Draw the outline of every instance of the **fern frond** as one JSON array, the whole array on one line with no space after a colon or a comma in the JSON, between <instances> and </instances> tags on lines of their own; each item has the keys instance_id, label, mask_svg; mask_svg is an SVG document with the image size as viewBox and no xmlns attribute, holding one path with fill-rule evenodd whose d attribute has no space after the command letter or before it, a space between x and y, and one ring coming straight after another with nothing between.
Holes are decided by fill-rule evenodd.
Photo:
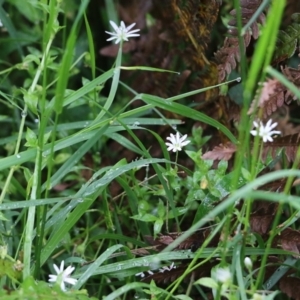
<instances>
[{"instance_id":1,"label":"fern frond","mask_svg":"<svg viewBox=\"0 0 300 300\"><path fill-rule=\"evenodd\" d=\"M284 93L286 92L286 88L276 79L266 79L268 80L261 85L264 87L262 87L260 95L258 101L257 99L253 100L253 101L248 112L248 114L252 114L255 110L255 106L257 105L257 107L261 108L263 112L263 118L265 119L278 109L280 107L284 104L284 98L285 100Z\"/></svg>"},{"instance_id":2,"label":"fern frond","mask_svg":"<svg viewBox=\"0 0 300 300\"><path fill-rule=\"evenodd\" d=\"M215 58L218 64L219 82L221 82L225 79L226 75L230 74L232 70L236 68L237 64L240 60L240 53L238 37L237 22L235 18L228 23L231 28L227 31L231 36L225 39L223 47L215 53ZM243 25L247 24L262 2L259 0L240 0L241 9L241 13L242 21ZM262 12L258 17L256 21L252 24L243 37L244 43L244 50L249 46L251 40L251 36L255 39L257 39L259 35L258 23L263 24L265 20L265 16ZM230 12L231 16L236 16L236 10Z\"/></svg>"},{"instance_id":3,"label":"fern frond","mask_svg":"<svg viewBox=\"0 0 300 300\"><path fill-rule=\"evenodd\" d=\"M282 61L289 58L294 55L298 45L300 44L300 13L296 13L291 16L292 20L292 24L288 26L286 30L284 31L280 30L278 35L276 49L274 53L273 64L277 64Z\"/></svg>"},{"instance_id":4,"label":"fern frond","mask_svg":"<svg viewBox=\"0 0 300 300\"><path fill-rule=\"evenodd\" d=\"M262 157L264 161L269 153L270 153L273 158L276 156L276 151L281 148L283 148L285 152L286 157L289 162L294 161L300 141L300 133L296 133L296 134L289 135L281 137L276 138L273 142L269 142L264 144L263 154Z\"/></svg>"},{"instance_id":5,"label":"fern frond","mask_svg":"<svg viewBox=\"0 0 300 300\"><path fill-rule=\"evenodd\" d=\"M290 91L281 83L276 79L267 79L262 85L262 89L260 90L260 94L259 99L255 98L252 103L248 112L248 114L254 113L256 106L262 109L263 115L263 119L265 119L285 104L290 104L293 100L297 100L297 97ZM289 67L281 67L282 74L290 81L300 88L300 68L297 69Z\"/></svg>"}]
</instances>

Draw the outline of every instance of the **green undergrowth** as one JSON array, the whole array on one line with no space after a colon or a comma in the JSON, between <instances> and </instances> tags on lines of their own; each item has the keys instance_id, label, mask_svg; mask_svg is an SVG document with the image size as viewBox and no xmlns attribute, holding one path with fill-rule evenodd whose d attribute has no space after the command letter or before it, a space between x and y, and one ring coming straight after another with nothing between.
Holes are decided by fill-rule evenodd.
<instances>
[{"instance_id":1,"label":"green undergrowth","mask_svg":"<svg viewBox=\"0 0 300 300\"><path fill-rule=\"evenodd\" d=\"M290 209L290 216L285 227L295 224L300 205L297 197L289 194L293 178L300 177L300 172L296 167L297 159L291 168L274 171L274 158L270 155L263 162L261 155L262 140L258 137L250 143L250 131L253 120L246 114L258 84L269 74L277 78L292 89L293 85L269 66L274 48L284 3L273 1L261 37L258 41L247 76L242 78L244 98L243 116L239 125L239 135L234 134L220 122L182 102L191 96L216 87L207 87L168 98L137 93L119 77L127 72L168 72L176 74L177 70L162 70L144 66L126 68L121 43L114 63L104 71L97 67L98 50L93 39L92 25L87 13L89 1L17 1L10 0L6 6L0 3L0 17L6 29L5 38L1 38L0 105L0 227L0 259L1 299L194 299L189 296L192 289L205 300L207 291L211 291L216 299L251 299L266 294L265 299L274 299L277 293L274 286L286 272L285 265L298 269L297 262L289 251L274 247L250 231L250 207L255 199L272 201ZM212 136L204 136L202 128L188 128L181 124L183 118L206 124L215 128L238 148L233 166L224 161L217 162L202 159L202 148ZM59 265L62 261L76 268L72 276L78 282L64 293L58 285L48 285L48 274L54 274L53 264ZM186 133L191 142L179 153L168 152L165 141L156 128L166 127L173 134L175 129ZM138 274L159 273L159 269L170 266L173 262L179 270L182 263L186 265L179 275L163 285L152 282L143 282ZM156 237L173 231L181 233L177 237L167 242L163 250L149 249L145 237ZM175 249L193 234L202 228L211 228L205 240L190 249ZM266 282L262 271L267 264L267 257L274 255L283 258L284 264L277 266L277 273ZM211 268L211 277L196 278L188 284L185 279L195 270L210 261L216 262ZM284 192L259 191L259 187L282 178L288 178ZM99 11L109 31L109 19L117 17L113 1L105 1L107 6ZM228 268L234 280L220 284L213 273L219 268ZM245 256L261 264L247 269L244 264ZM221 234L218 246L209 246L210 241ZM159 150L160 156L151 157L151 147ZM149 148L144 141L151 138L155 143ZM113 194L113 186L118 186L118 195ZM170 118L168 111L180 118ZM128 153L134 153L134 159L127 157ZM189 167L178 162L189 161ZM298 98L300 91L294 90Z\"/></svg>"}]
</instances>

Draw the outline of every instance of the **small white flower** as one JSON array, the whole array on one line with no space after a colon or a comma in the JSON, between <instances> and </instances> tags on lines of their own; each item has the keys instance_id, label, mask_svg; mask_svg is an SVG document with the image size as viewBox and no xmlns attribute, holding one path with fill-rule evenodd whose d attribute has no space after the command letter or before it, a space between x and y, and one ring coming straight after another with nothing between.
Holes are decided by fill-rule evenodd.
<instances>
[{"instance_id":1,"label":"small white flower","mask_svg":"<svg viewBox=\"0 0 300 300\"><path fill-rule=\"evenodd\" d=\"M164 273L166 271L171 271L171 270L176 268L176 266L173 261L172 264L169 266L164 266L161 268L159 270L160 273Z\"/></svg>"},{"instance_id":2,"label":"small white flower","mask_svg":"<svg viewBox=\"0 0 300 300\"><path fill-rule=\"evenodd\" d=\"M252 265L253 266L251 258L247 257L245 257L244 260L244 265L245 265L247 269L252 269Z\"/></svg>"},{"instance_id":3,"label":"small white flower","mask_svg":"<svg viewBox=\"0 0 300 300\"><path fill-rule=\"evenodd\" d=\"M136 23L134 23L126 27L124 22L122 21L121 20L121 25L118 27L116 23L112 21L110 21L110 23L113 28L115 32L112 32L104 31L108 34L113 36L106 40L109 41L116 39L115 44L118 44L121 40L126 41L128 41L128 38L131 37L136 37L141 35L139 34L135 33L141 30L139 29L138 29L130 31L130 29L134 27Z\"/></svg>"},{"instance_id":4,"label":"small white flower","mask_svg":"<svg viewBox=\"0 0 300 300\"><path fill-rule=\"evenodd\" d=\"M0 18L0 27L3 27L3 24Z\"/></svg>"},{"instance_id":5,"label":"small white flower","mask_svg":"<svg viewBox=\"0 0 300 300\"><path fill-rule=\"evenodd\" d=\"M140 273L136 273L135 276L139 277L144 278L145 276L144 272L138 272Z\"/></svg>"},{"instance_id":6,"label":"small white flower","mask_svg":"<svg viewBox=\"0 0 300 300\"><path fill-rule=\"evenodd\" d=\"M228 267L224 268L219 268L215 270L215 277L218 282L223 283L227 283L231 281L231 273Z\"/></svg>"},{"instance_id":7,"label":"small white flower","mask_svg":"<svg viewBox=\"0 0 300 300\"><path fill-rule=\"evenodd\" d=\"M254 136L260 135L259 136L263 138L263 142L268 142L266 141L273 142L273 140L272 135L282 133L279 131L272 131L277 125L278 123L276 122L272 124L272 119L271 119L266 123L265 127L264 125L260 120L259 123L255 121L254 120L253 124L256 128L255 130L251 130L250 133Z\"/></svg>"},{"instance_id":8,"label":"small white flower","mask_svg":"<svg viewBox=\"0 0 300 300\"><path fill-rule=\"evenodd\" d=\"M53 264L53 266L57 275L53 275L51 274L50 273L48 282L55 282L60 285L61 289L66 292L65 283L67 283L72 285L76 284L77 280L78 279L71 278L70 276L73 271L74 271L75 267L68 266L65 271L64 268L64 259L61 263L60 268L58 268L56 264Z\"/></svg>"},{"instance_id":9,"label":"small white flower","mask_svg":"<svg viewBox=\"0 0 300 300\"><path fill-rule=\"evenodd\" d=\"M146 270L148 271L136 273L135 276L137 276L138 278L138 276L142 278L143 278L147 275L144 273L148 273L148 275L155 275L153 274L155 273L150 270Z\"/></svg>"},{"instance_id":10,"label":"small white flower","mask_svg":"<svg viewBox=\"0 0 300 300\"><path fill-rule=\"evenodd\" d=\"M170 143L168 142L165 143L167 147L168 146L167 150L169 151L178 152L176 151L181 151L183 147L187 145L191 141L187 140L186 141L187 135L185 135L181 137L180 136L179 132L177 132L176 135L170 134L170 137L165 138L170 141Z\"/></svg>"}]
</instances>

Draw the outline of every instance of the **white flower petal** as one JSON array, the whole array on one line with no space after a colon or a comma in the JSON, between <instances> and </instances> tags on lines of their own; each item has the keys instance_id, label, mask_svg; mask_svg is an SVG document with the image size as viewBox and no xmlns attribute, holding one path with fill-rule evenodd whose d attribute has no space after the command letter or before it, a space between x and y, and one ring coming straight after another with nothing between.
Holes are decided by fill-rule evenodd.
<instances>
[{"instance_id":1,"label":"white flower petal","mask_svg":"<svg viewBox=\"0 0 300 300\"><path fill-rule=\"evenodd\" d=\"M272 135L281 134L281 132L279 131L272 131L268 134Z\"/></svg>"},{"instance_id":2,"label":"white flower petal","mask_svg":"<svg viewBox=\"0 0 300 300\"><path fill-rule=\"evenodd\" d=\"M188 140L187 141L181 142L181 145L182 147L185 146L191 142Z\"/></svg>"},{"instance_id":3,"label":"white flower petal","mask_svg":"<svg viewBox=\"0 0 300 300\"><path fill-rule=\"evenodd\" d=\"M269 127L272 123L272 119L269 119L267 123L266 122L266 127Z\"/></svg>"},{"instance_id":4,"label":"white flower petal","mask_svg":"<svg viewBox=\"0 0 300 300\"><path fill-rule=\"evenodd\" d=\"M277 126L279 124L276 122L272 124L269 129L271 130Z\"/></svg>"},{"instance_id":5,"label":"white flower petal","mask_svg":"<svg viewBox=\"0 0 300 300\"><path fill-rule=\"evenodd\" d=\"M178 141L182 142L183 141L187 138L187 134L186 134L181 137L180 136L178 132L177 133L176 138L177 136Z\"/></svg>"},{"instance_id":6,"label":"white flower petal","mask_svg":"<svg viewBox=\"0 0 300 300\"><path fill-rule=\"evenodd\" d=\"M121 21L120 24L120 28L118 29L122 29L126 30L126 27L124 21Z\"/></svg>"},{"instance_id":7,"label":"white flower petal","mask_svg":"<svg viewBox=\"0 0 300 300\"><path fill-rule=\"evenodd\" d=\"M65 278L64 282L68 283L72 285L75 285L77 283L77 279L71 278Z\"/></svg>"},{"instance_id":8,"label":"white flower petal","mask_svg":"<svg viewBox=\"0 0 300 300\"><path fill-rule=\"evenodd\" d=\"M57 278L57 275L54 275L50 274L49 276L49 280L47 281L52 282L56 282Z\"/></svg>"},{"instance_id":9,"label":"white flower petal","mask_svg":"<svg viewBox=\"0 0 300 300\"><path fill-rule=\"evenodd\" d=\"M216 269L216 274L215 272L216 280L222 283L230 282L231 280L231 273L228 267L224 268L220 268Z\"/></svg>"},{"instance_id":10,"label":"white flower petal","mask_svg":"<svg viewBox=\"0 0 300 300\"><path fill-rule=\"evenodd\" d=\"M66 288L64 282L65 281L61 281L60 286L62 291L66 291Z\"/></svg>"},{"instance_id":11,"label":"white flower petal","mask_svg":"<svg viewBox=\"0 0 300 300\"><path fill-rule=\"evenodd\" d=\"M60 273L64 271L64 261L63 259L60 265Z\"/></svg>"},{"instance_id":12,"label":"white flower petal","mask_svg":"<svg viewBox=\"0 0 300 300\"><path fill-rule=\"evenodd\" d=\"M64 272L63 270L63 272L65 276L69 276L75 269L75 268L76 267L68 266Z\"/></svg>"},{"instance_id":13,"label":"white flower petal","mask_svg":"<svg viewBox=\"0 0 300 300\"><path fill-rule=\"evenodd\" d=\"M115 31L116 32L120 31L119 30L119 28L116 23L110 20L110 23L113 28Z\"/></svg>"},{"instance_id":14,"label":"white flower petal","mask_svg":"<svg viewBox=\"0 0 300 300\"><path fill-rule=\"evenodd\" d=\"M60 268L57 268L59 267L55 264L53 264L54 269L58 275L61 271L60 272Z\"/></svg>"},{"instance_id":15,"label":"white flower petal","mask_svg":"<svg viewBox=\"0 0 300 300\"><path fill-rule=\"evenodd\" d=\"M127 31L131 31L129 30L134 27L136 24L137 23L134 23L130 25L126 28L124 23L123 21L124 27L125 27ZM133 31L132 32L140 31L139 30L141 29L137 29Z\"/></svg>"},{"instance_id":16,"label":"white flower petal","mask_svg":"<svg viewBox=\"0 0 300 300\"><path fill-rule=\"evenodd\" d=\"M141 35L139 34L127 34L126 37L123 38L127 41L128 41L128 38L131 37L136 37Z\"/></svg>"},{"instance_id":17,"label":"white flower petal","mask_svg":"<svg viewBox=\"0 0 300 300\"><path fill-rule=\"evenodd\" d=\"M132 33L130 34L135 33L140 31L140 29L136 29L129 32ZM136 34L139 36L141 34ZM134 24L135 24L135 23L134 22ZM128 30L128 27L127 28Z\"/></svg>"}]
</instances>

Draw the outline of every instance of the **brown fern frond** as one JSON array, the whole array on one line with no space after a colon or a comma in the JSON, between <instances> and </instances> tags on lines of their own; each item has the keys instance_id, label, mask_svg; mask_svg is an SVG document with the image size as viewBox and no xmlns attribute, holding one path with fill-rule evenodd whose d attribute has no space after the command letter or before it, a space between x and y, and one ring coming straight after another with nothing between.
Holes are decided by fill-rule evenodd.
<instances>
[{"instance_id":1,"label":"brown fern frond","mask_svg":"<svg viewBox=\"0 0 300 300\"><path fill-rule=\"evenodd\" d=\"M281 148L283 148L287 159L290 162L295 160L296 154L298 148L300 144L300 133L296 133L296 134L289 135L282 137L275 138L273 142L270 142L266 143L265 142L263 151L262 156L263 161L265 161L268 154L270 153L273 158L276 156L276 151Z\"/></svg>"},{"instance_id":2,"label":"brown fern frond","mask_svg":"<svg viewBox=\"0 0 300 300\"><path fill-rule=\"evenodd\" d=\"M225 145L221 144L218 146L214 147L212 151L209 151L202 155L202 159L209 160L223 160L227 161L231 159L232 156L237 150L236 146L232 143L231 142L227 142Z\"/></svg>"},{"instance_id":3,"label":"brown fern frond","mask_svg":"<svg viewBox=\"0 0 300 300\"><path fill-rule=\"evenodd\" d=\"M286 295L291 298L289 299L300 300L300 279L299 277L289 276L284 276L279 282L279 287L281 291L282 292L286 294Z\"/></svg>"},{"instance_id":4,"label":"brown fern frond","mask_svg":"<svg viewBox=\"0 0 300 300\"><path fill-rule=\"evenodd\" d=\"M144 8L143 12L149 12L156 20L154 24L148 27L144 25L147 32L142 35L139 39L133 39L123 45L123 49L124 53L130 53L131 65L148 65L152 67L164 69L175 69L185 74L180 77L170 74L160 74L157 72L143 72L134 80L132 88L139 92L150 93L163 97L169 97L179 93L180 88L186 83L196 85L196 89L217 84L218 71L215 62L210 62L206 55L207 48L211 41L211 33L218 16L220 1L214 0L167 0L163 1L157 0L151 0L152 6L150 11L148 5ZM101 49L100 54L107 56L115 56L118 48L114 44ZM218 93L218 89L214 89L201 94L202 98L209 99L215 97ZM189 78L187 75L189 71L193 72L193 78ZM145 18L140 18L141 24L145 24ZM127 72L126 76L132 75L132 73Z\"/></svg>"},{"instance_id":5,"label":"brown fern frond","mask_svg":"<svg viewBox=\"0 0 300 300\"><path fill-rule=\"evenodd\" d=\"M175 249L178 250L184 250L191 249L192 251L196 251L210 234L210 230L206 229L203 228L195 232L189 237L179 244ZM155 240L153 237L149 236L145 236L145 240L150 244L156 247L159 251L164 249L167 246L177 239L182 233L177 232L173 232L171 233L163 234L159 234L157 238ZM216 236L216 237L212 239L209 245L212 246L216 246L218 243L218 236Z\"/></svg>"},{"instance_id":6,"label":"brown fern frond","mask_svg":"<svg viewBox=\"0 0 300 300\"><path fill-rule=\"evenodd\" d=\"M293 83L299 88L300 88L300 65L298 65L298 69L296 69L288 67L282 68L282 72L287 78L289 80ZM291 104L289 103L293 100L297 100L297 98L291 91L287 90L287 92L285 95L285 100L287 104Z\"/></svg>"},{"instance_id":7,"label":"brown fern frond","mask_svg":"<svg viewBox=\"0 0 300 300\"><path fill-rule=\"evenodd\" d=\"M283 250L294 252L295 254L299 254L300 252L300 232L299 230L295 230L291 228L286 228L278 235L274 241L274 243L277 243Z\"/></svg>"},{"instance_id":8,"label":"brown fern frond","mask_svg":"<svg viewBox=\"0 0 300 300\"><path fill-rule=\"evenodd\" d=\"M277 211L278 203L274 203L266 201L254 201L250 218L250 222L251 230L254 232L259 234L263 236L267 234L269 231L273 222L276 211ZM263 186L259 189L265 190L269 190L269 188Z\"/></svg>"},{"instance_id":9,"label":"brown fern frond","mask_svg":"<svg viewBox=\"0 0 300 300\"><path fill-rule=\"evenodd\" d=\"M283 103L290 104L292 100L297 100L296 96L282 84L276 79L266 79L268 80L261 85L263 86L260 91L260 95L258 100L254 99L247 114L252 114L255 110L255 106L262 109L263 113L263 118L265 119L273 113L279 108L285 104ZM298 69L293 68L289 67L281 67L282 74L290 81L300 88L300 69L298 65Z\"/></svg>"},{"instance_id":10,"label":"brown fern frond","mask_svg":"<svg viewBox=\"0 0 300 300\"><path fill-rule=\"evenodd\" d=\"M283 191L287 180L286 178L282 178L263 185L258 189L261 190L275 192L281 192ZM257 208L255 204L253 207L253 210L256 210L261 208L261 205L258 207ZM271 202L267 202L266 205L268 206L270 203Z\"/></svg>"},{"instance_id":11,"label":"brown fern frond","mask_svg":"<svg viewBox=\"0 0 300 300\"><path fill-rule=\"evenodd\" d=\"M300 13L296 13L291 16L292 20L292 24L288 26L286 30L284 31L280 30L278 35L276 48L274 52L273 63L273 64L277 64L282 61L291 57L295 52L300 43Z\"/></svg>"},{"instance_id":12,"label":"brown fern frond","mask_svg":"<svg viewBox=\"0 0 300 300\"><path fill-rule=\"evenodd\" d=\"M257 105L257 107L262 108L263 112L263 118L267 118L269 116L284 104L284 93L287 89L276 79L267 79L267 81L262 84L263 86L261 90L260 96L258 100L257 99L253 100L253 101L248 112L248 114L252 114L255 110L255 106Z\"/></svg>"},{"instance_id":13,"label":"brown fern frond","mask_svg":"<svg viewBox=\"0 0 300 300\"><path fill-rule=\"evenodd\" d=\"M188 263L187 265L186 263L179 266L175 267L170 270L165 270L164 272L161 268L160 271L153 274L142 279L142 281L147 282L151 282L149 281L153 280L158 284L166 284L172 282L173 282L183 274L188 267ZM193 271L193 272L189 274L185 277L185 281L190 280L191 277L198 278L204 277L209 275L213 266L217 263L215 262L206 262L200 266Z\"/></svg>"},{"instance_id":14,"label":"brown fern frond","mask_svg":"<svg viewBox=\"0 0 300 300\"><path fill-rule=\"evenodd\" d=\"M222 82L226 76L226 75L230 74L232 70L236 68L237 64L240 60L240 53L238 37L238 31L236 28L237 22L235 18L228 23L232 27L227 31L231 36L225 39L223 47L215 53L215 57L218 64L219 78L219 82ZM262 0L241 0L240 2L241 8L242 25L247 24L260 5ZM252 24L243 37L244 43L244 49L247 48L251 40L251 36L255 39L257 39L259 35L258 23L263 24L265 20L265 16L262 12L258 17L256 21ZM236 11L234 10L229 13L233 16L236 16Z\"/></svg>"},{"instance_id":15,"label":"brown fern frond","mask_svg":"<svg viewBox=\"0 0 300 300\"><path fill-rule=\"evenodd\" d=\"M280 137L275 138L273 142L264 143L264 146L262 156L262 160L265 161L269 153L274 159L278 150L283 147L286 158L289 162L294 161L298 147L300 146L300 134L298 131L297 133ZM202 155L202 159L223 160L229 160L236 151L237 149L235 145L228 141L225 145L221 144L218 146L214 147L212 151L209 151Z\"/></svg>"}]
</instances>

